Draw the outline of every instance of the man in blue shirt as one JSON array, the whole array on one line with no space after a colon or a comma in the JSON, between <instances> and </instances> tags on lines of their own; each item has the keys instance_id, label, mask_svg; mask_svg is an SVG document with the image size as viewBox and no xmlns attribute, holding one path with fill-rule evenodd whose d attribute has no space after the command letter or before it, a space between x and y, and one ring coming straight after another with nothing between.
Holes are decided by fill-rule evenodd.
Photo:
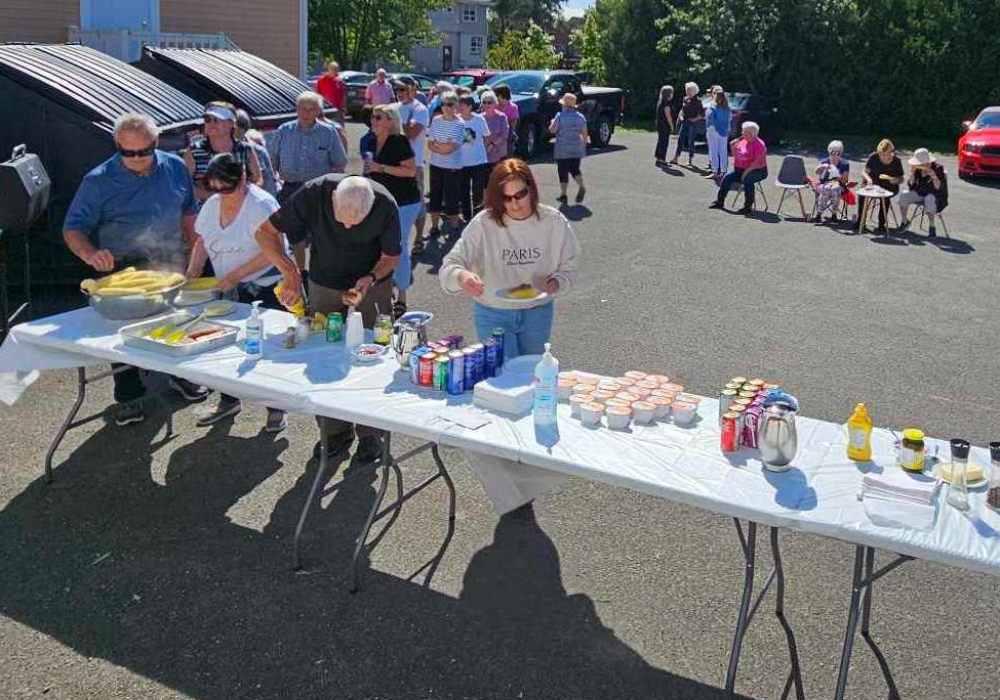
<instances>
[{"instance_id":1,"label":"man in blue shirt","mask_svg":"<svg viewBox=\"0 0 1000 700\"><path fill-rule=\"evenodd\" d=\"M131 265L142 268L185 270L189 245L193 238L197 207L191 177L182 159L157 149L159 129L149 116L138 114L124 114L115 121L114 138L118 152L85 176L68 210L63 229L64 242L76 256L100 273L107 273ZM129 368L114 375L116 401L125 405L119 408L115 421L120 425L142 422L145 416L140 400L145 391L137 369ZM201 401L207 396L207 390L180 379L170 378L170 384L190 401Z\"/></svg>"}]
</instances>

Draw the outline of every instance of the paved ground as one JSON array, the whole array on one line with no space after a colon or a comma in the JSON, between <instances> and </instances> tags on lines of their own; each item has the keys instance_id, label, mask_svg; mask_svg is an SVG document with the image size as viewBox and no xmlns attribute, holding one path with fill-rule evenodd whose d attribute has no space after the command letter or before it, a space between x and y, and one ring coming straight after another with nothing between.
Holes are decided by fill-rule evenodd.
<instances>
[{"instance_id":1,"label":"paved ground","mask_svg":"<svg viewBox=\"0 0 1000 700\"><path fill-rule=\"evenodd\" d=\"M260 434L264 413L258 407L207 433L194 428L192 412L176 405L177 438L163 441L163 413L127 431L100 420L70 435L60 452L57 482L47 488L39 479L45 448L74 397L72 372L48 373L22 403L0 414L0 698L537 698L719 698L743 574L737 542L726 519L621 490L579 482L536 503L537 518L497 518L458 454L447 452L459 490L459 520L430 586L410 579L446 542L445 492L434 487L413 500L373 553L364 593L347 595L344 574L353 536L375 493L370 481L347 481L310 523L304 572L289 571L290 535L313 473L305 466L314 438L311 420L299 417L277 442ZM636 367L655 368L706 394L735 373L776 378L799 396L806 415L843 421L856 400L870 401L879 424L921 426L937 435L997 440L997 304L1000 288L996 190L952 180L951 239L932 243L918 236L885 242L766 215L750 219L705 210L713 187L686 169L664 174L652 165L653 135L621 132L613 147L584 161L591 193L585 205L568 209L584 248L583 282L559 307L553 346L565 366L615 373ZM848 697L995 698L1000 676L995 660L1000 581L931 564L913 562L877 589L874 633L885 666L859 638ZM789 579L788 606L809 698L832 696L848 594L852 547L813 536L783 537ZM784 632L773 615L761 615L748 634L738 688L746 698L778 698L790 669ZM433 276L433 250L418 267L411 305L438 313L440 331L471 331L468 304L442 295ZM546 201L554 200L555 165L537 165ZM99 412L109 405L110 389L97 387L85 407ZM410 480L431 469L427 459L405 469ZM768 186L772 212L779 194Z\"/></svg>"}]
</instances>

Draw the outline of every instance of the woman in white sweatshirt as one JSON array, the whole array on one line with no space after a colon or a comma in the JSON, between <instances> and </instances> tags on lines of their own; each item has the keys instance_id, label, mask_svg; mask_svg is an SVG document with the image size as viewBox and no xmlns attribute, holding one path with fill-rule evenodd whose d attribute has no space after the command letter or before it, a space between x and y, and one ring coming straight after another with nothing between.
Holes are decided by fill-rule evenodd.
<instances>
[{"instance_id":1,"label":"woman in white sweatshirt","mask_svg":"<svg viewBox=\"0 0 1000 700\"><path fill-rule=\"evenodd\" d=\"M465 293L473 298L474 325L481 340L489 338L494 329L504 329L504 360L522 355L541 354L550 337L553 317L553 297L566 293L578 277L579 244L570 224L559 211L540 203L536 181L528 165L519 159L508 159L497 164L490 176L485 195L485 207L466 227L460 240L445 257L439 276L443 289L450 294ZM516 299L507 293L520 287Z\"/></svg>"}]
</instances>

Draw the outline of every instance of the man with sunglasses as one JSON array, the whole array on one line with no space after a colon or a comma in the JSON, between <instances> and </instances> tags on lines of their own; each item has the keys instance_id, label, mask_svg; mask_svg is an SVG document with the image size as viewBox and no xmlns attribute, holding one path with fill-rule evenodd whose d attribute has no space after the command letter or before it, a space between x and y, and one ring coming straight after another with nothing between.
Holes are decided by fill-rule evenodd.
<instances>
[{"instance_id":1,"label":"man with sunglasses","mask_svg":"<svg viewBox=\"0 0 1000 700\"><path fill-rule=\"evenodd\" d=\"M107 274L127 266L185 271L189 247L194 239L194 224L198 210L192 179L183 160L177 156L158 150L158 127L148 115L130 113L119 116L114 125L114 137L117 153L85 176L67 212L63 228L63 239L74 254L98 273ZM114 374L115 400L121 405L115 417L119 426L142 422L146 418L140 400L145 392L138 370L131 368ZM170 385L189 401L203 401L208 391L179 378L169 378Z\"/></svg>"}]
</instances>

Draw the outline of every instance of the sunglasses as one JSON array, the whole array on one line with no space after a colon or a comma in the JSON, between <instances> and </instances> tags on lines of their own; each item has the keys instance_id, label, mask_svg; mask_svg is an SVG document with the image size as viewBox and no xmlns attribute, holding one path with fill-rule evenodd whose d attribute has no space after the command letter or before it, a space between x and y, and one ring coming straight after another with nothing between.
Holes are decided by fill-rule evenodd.
<instances>
[{"instance_id":1,"label":"sunglasses","mask_svg":"<svg viewBox=\"0 0 1000 700\"><path fill-rule=\"evenodd\" d=\"M379 121L383 119L383 115L379 114L373 114L371 118L372 121Z\"/></svg>"},{"instance_id":2,"label":"sunglasses","mask_svg":"<svg viewBox=\"0 0 1000 700\"><path fill-rule=\"evenodd\" d=\"M521 201L530 194L530 190L527 186L519 191L511 195L504 194L503 198L506 203L511 203L515 201Z\"/></svg>"},{"instance_id":3,"label":"sunglasses","mask_svg":"<svg viewBox=\"0 0 1000 700\"><path fill-rule=\"evenodd\" d=\"M147 157L153 155L156 148L156 143L142 149L134 150L126 149L119 147L117 152L124 158L138 158Z\"/></svg>"},{"instance_id":4,"label":"sunglasses","mask_svg":"<svg viewBox=\"0 0 1000 700\"><path fill-rule=\"evenodd\" d=\"M206 184L205 189L210 192L217 194L221 194L226 195L235 193L239 187L239 183L229 186L214 186L210 184Z\"/></svg>"},{"instance_id":5,"label":"sunglasses","mask_svg":"<svg viewBox=\"0 0 1000 700\"><path fill-rule=\"evenodd\" d=\"M455 107L457 103L455 102L442 102L442 106L445 107Z\"/></svg>"}]
</instances>

